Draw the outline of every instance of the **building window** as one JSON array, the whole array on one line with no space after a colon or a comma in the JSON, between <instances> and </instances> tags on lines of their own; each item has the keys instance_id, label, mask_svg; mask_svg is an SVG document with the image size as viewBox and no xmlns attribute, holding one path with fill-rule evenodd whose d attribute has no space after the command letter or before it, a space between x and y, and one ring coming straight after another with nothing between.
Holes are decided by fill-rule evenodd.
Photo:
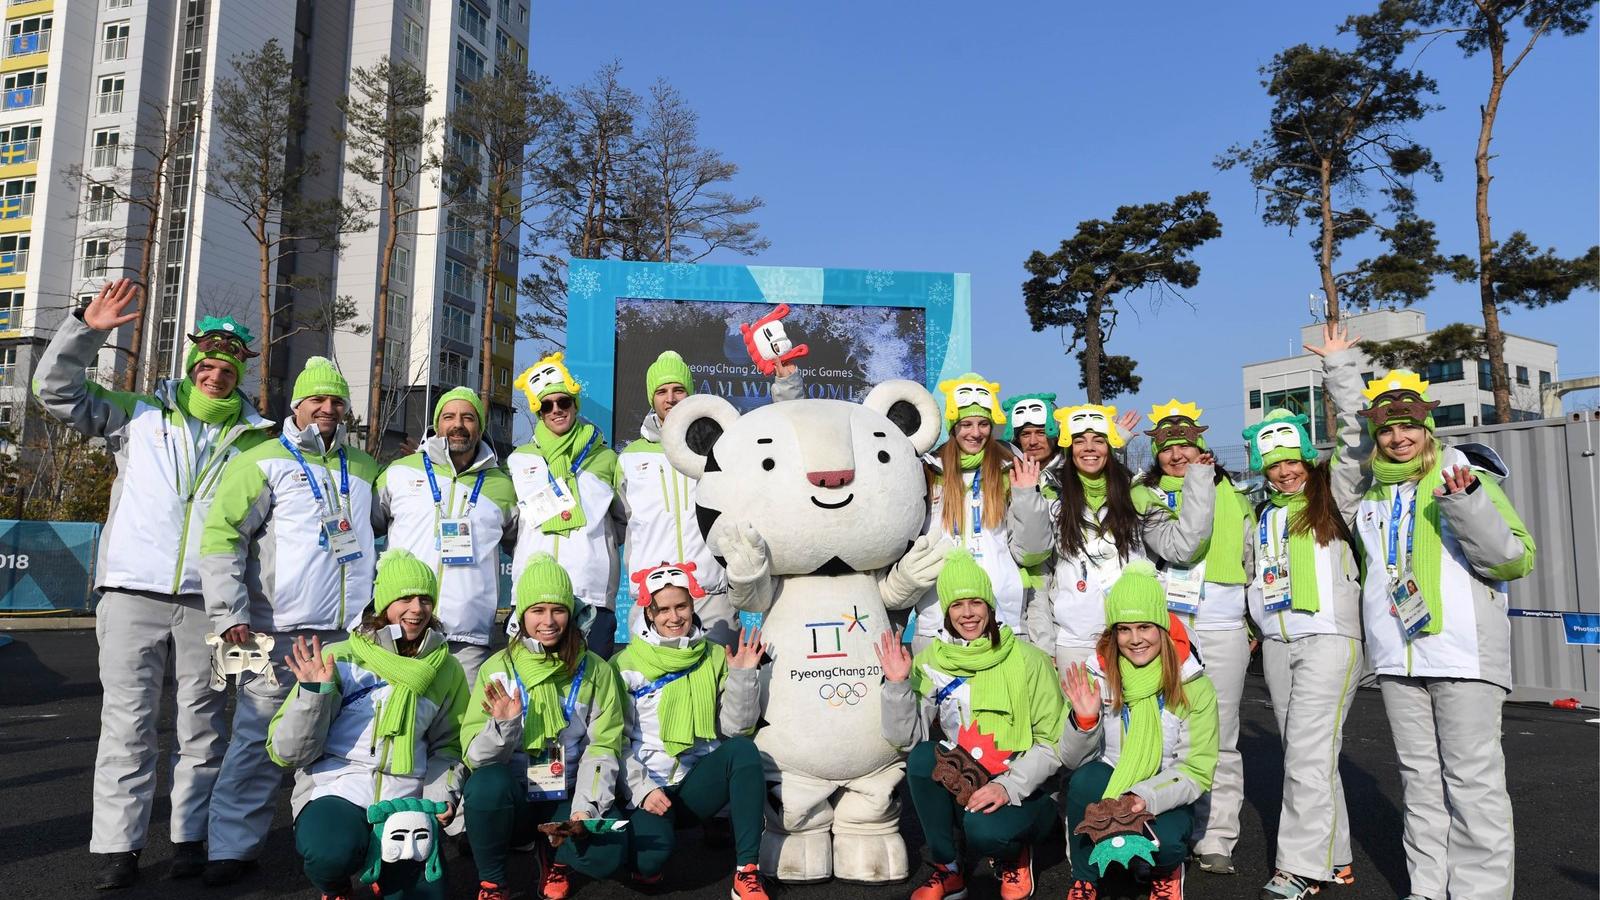
<instances>
[{"instance_id":1,"label":"building window","mask_svg":"<svg viewBox=\"0 0 1600 900\"><path fill-rule=\"evenodd\" d=\"M424 31L422 26L414 20L408 17L402 17L401 30L401 46L404 51L415 56L421 56L424 48Z\"/></svg>"},{"instance_id":2,"label":"building window","mask_svg":"<svg viewBox=\"0 0 1600 900\"><path fill-rule=\"evenodd\" d=\"M104 275L107 269L110 252L110 240L95 240L85 241L81 273L82 277L88 279Z\"/></svg>"},{"instance_id":3,"label":"building window","mask_svg":"<svg viewBox=\"0 0 1600 900\"><path fill-rule=\"evenodd\" d=\"M1267 409L1285 409L1294 414L1303 414L1309 417L1311 428L1311 436L1314 442L1330 440L1333 434L1326 416L1323 400L1324 390L1320 386L1315 388L1302 387L1266 392L1261 400Z\"/></svg>"},{"instance_id":4,"label":"building window","mask_svg":"<svg viewBox=\"0 0 1600 900\"><path fill-rule=\"evenodd\" d=\"M1262 405L1262 392L1259 390L1251 390L1249 393L1249 409L1260 409Z\"/></svg>"},{"instance_id":5,"label":"building window","mask_svg":"<svg viewBox=\"0 0 1600 900\"><path fill-rule=\"evenodd\" d=\"M123 76L108 76L100 79L97 94L97 114L101 115L116 114L122 112L125 81Z\"/></svg>"},{"instance_id":6,"label":"building window","mask_svg":"<svg viewBox=\"0 0 1600 900\"><path fill-rule=\"evenodd\" d=\"M447 259L444 264L445 283L444 289L464 299L473 299L473 274L468 267L454 260Z\"/></svg>"},{"instance_id":7,"label":"building window","mask_svg":"<svg viewBox=\"0 0 1600 900\"><path fill-rule=\"evenodd\" d=\"M406 342L402 339L390 337L385 338L385 356L384 367L387 379L395 382L404 380L407 376Z\"/></svg>"},{"instance_id":8,"label":"building window","mask_svg":"<svg viewBox=\"0 0 1600 900\"><path fill-rule=\"evenodd\" d=\"M1515 367L1515 373L1516 383L1520 386L1526 386L1530 385L1529 369L1525 366L1519 365Z\"/></svg>"},{"instance_id":9,"label":"building window","mask_svg":"<svg viewBox=\"0 0 1600 900\"><path fill-rule=\"evenodd\" d=\"M1429 363L1425 368L1423 378L1431 383L1460 381L1464 379L1464 368L1462 360L1449 360L1447 361Z\"/></svg>"},{"instance_id":10,"label":"building window","mask_svg":"<svg viewBox=\"0 0 1600 900\"><path fill-rule=\"evenodd\" d=\"M101 168L114 167L118 165L118 156L120 145L120 132L115 129L96 131L93 137L93 148L91 162L92 167Z\"/></svg>"},{"instance_id":11,"label":"building window","mask_svg":"<svg viewBox=\"0 0 1600 900\"><path fill-rule=\"evenodd\" d=\"M25 274L28 270L31 237L27 235L2 235L0 239L0 275Z\"/></svg>"},{"instance_id":12,"label":"building window","mask_svg":"<svg viewBox=\"0 0 1600 900\"><path fill-rule=\"evenodd\" d=\"M112 10L119 9L127 9L132 7L132 0L107 0L107 8Z\"/></svg>"},{"instance_id":13,"label":"building window","mask_svg":"<svg viewBox=\"0 0 1600 900\"><path fill-rule=\"evenodd\" d=\"M479 80L486 74L488 67L488 61L482 54L467 45L465 41L458 39L456 43L458 60L458 73L461 78L471 81Z\"/></svg>"},{"instance_id":14,"label":"building window","mask_svg":"<svg viewBox=\"0 0 1600 900\"><path fill-rule=\"evenodd\" d=\"M37 161L39 156L40 138L43 130L39 124L23 124L15 126L0 128L0 165L14 165Z\"/></svg>"},{"instance_id":15,"label":"building window","mask_svg":"<svg viewBox=\"0 0 1600 900\"><path fill-rule=\"evenodd\" d=\"M1436 427L1445 427L1465 425L1465 408L1463 404L1453 404L1451 405L1442 405L1436 408L1432 414Z\"/></svg>"},{"instance_id":16,"label":"building window","mask_svg":"<svg viewBox=\"0 0 1600 900\"><path fill-rule=\"evenodd\" d=\"M454 386L464 384L467 380L468 357L451 351L440 351L439 356L439 379L442 384Z\"/></svg>"},{"instance_id":17,"label":"building window","mask_svg":"<svg viewBox=\"0 0 1600 900\"><path fill-rule=\"evenodd\" d=\"M8 22L7 28L6 57L12 57L49 51L52 28L52 18L48 16L35 16Z\"/></svg>"},{"instance_id":18,"label":"building window","mask_svg":"<svg viewBox=\"0 0 1600 900\"><path fill-rule=\"evenodd\" d=\"M89 188L85 213L86 220L92 222L108 222L112 218L116 201L116 193L112 187L105 185L91 185Z\"/></svg>"},{"instance_id":19,"label":"building window","mask_svg":"<svg viewBox=\"0 0 1600 900\"><path fill-rule=\"evenodd\" d=\"M16 347L8 347L0 349L0 386L11 386L12 378L16 364ZM9 412L10 406L0 407Z\"/></svg>"},{"instance_id":20,"label":"building window","mask_svg":"<svg viewBox=\"0 0 1600 900\"><path fill-rule=\"evenodd\" d=\"M511 17L511 4L510 0L498 0L498 17L501 22L508 22Z\"/></svg>"},{"instance_id":21,"label":"building window","mask_svg":"<svg viewBox=\"0 0 1600 900\"><path fill-rule=\"evenodd\" d=\"M386 310L387 316L387 333L391 335L396 334L405 334L409 332L410 316L409 299L406 294L391 290Z\"/></svg>"},{"instance_id":22,"label":"building window","mask_svg":"<svg viewBox=\"0 0 1600 900\"><path fill-rule=\"evenodd\" d=\"M393 249L391 261L390 277L391 281L410 285L412 272L410 251L405 247L397 245Z\"/></svg>"},{"instance_id":23,"label":"building window","mask_svg":"<svg viewBox=\"0 0 1600 900\"><path fill-rule=\"evenodd\" d=\"M472 339L472 314L446 303L443 307L443 313L441 319L441 332L444 337L466 344L470 344Z\"/></svg>"},{"instance_id":24,"label":"building window","mask_svg":"<svg viewBox=\"0 0 1600 900\"><path fill-rule=\"evenodd\" d=\"M487 16L466 0L458 0L458 11L460 15L460 26L466 33L474 38L481 44L487 45Z\"/></svg>"},{"instance_id":25,"label":"building window","mask_svg":"<svg viewBox=\"0 0 1600 900\"><path fill-rule=\"evenodd\" d=\"M128 22L108 23L104 28L103 33L101 61L118 61L127 59L129 44L130 26Z\"/></svg>"},{"instance_id":26,"label":"building window","mask_svg":"<svg viewBox=\"0 0 1600 900\"><path fill-rule=\"evenodd\" d=\"M16 179L0 182L0 220L24 218L32 215L37 181L31 177L26 179Z\"/></svg>"},{"instance_id":27,"label":"building window","mask_svg":"<svg viewBox=\"0 0 1600 900\"><path fill-rule=\"evenodd\" d=\"M502 388L508 388L510 384L510 374L509 369L502 367L497 367L497 379L498 385Z\"/></svg>"},{"instance_id":28,"label":"building window","mask_svg":"<svg viewBox=\"0 0 1600 900\"><path fill-rule=\"evenodd\" d=\"M4 86L3 107L8 110L41 106L45 101L48 72L43 69L37 69L6 74L0 84Z\"/></svg>"},{"instance_id":29,"label":"building window","mask_svg":"<svg viewBox=\"0 0 1600 900\"><path fill-rule=\"evenodd\" d=\"M1539 376L1539 383L1541 387L1550 384L1552 381L1552 373L1541 369L1538 374Z\"/></svg>"},{"instance_id":30,"label":"building window","mask_svg":"<svg viewBox=\"0 0 1600 900\"><path fill-rule=\"evenodd\" d=\"M21 325L24 290L18 289L0 291L0 333L19 329Z\"/></svg>"},{"instance_id":31,"label":"building window","mask_svg":"<svg viewBox=\"0 0 1600 900\"><path fill-rule=\"evenodd\" d=\"M405 7L410 11L419 13L423 11L423 0L404 0Z\"/></svg>"}]
</instances>

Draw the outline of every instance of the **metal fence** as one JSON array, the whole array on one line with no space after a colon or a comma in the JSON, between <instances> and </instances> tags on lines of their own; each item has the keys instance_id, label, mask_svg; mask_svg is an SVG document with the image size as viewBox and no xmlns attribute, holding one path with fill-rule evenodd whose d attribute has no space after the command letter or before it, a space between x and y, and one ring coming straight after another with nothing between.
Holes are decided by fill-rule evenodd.
<instances>
[{"instance_id":1,"label":"metal fence","mask_svg":"<svg viewBox=\"0 0 1600 900\"><path fill-rule=\"evenodd\" d=\"M1600 523L1600 473L1595 456L1600 449L1600 411L1586 411L1564 417L1503 425L1439 429L1438 436L1445 444L1480 443L1494 449L1506 464L1511 476L1502 485L1536 542L1537 555L1534 573L1509 585L1513 673L1516 689L1512 699L1541 701L1576 696L1591 706L1600 702L1600 563L1597 527Z\"/></svg>"},{"instance_id":2,"label":"metal fence","mask_svg":"<svg viewBox=\"0 0 1600 900\"><path fill-rule=\"evenodd\" d=\"M25 616L83 614L92 610L95 598L93 586L96 552L101 526L94 523L0 520L0 616Z\"/></svg>"}]
</instances>

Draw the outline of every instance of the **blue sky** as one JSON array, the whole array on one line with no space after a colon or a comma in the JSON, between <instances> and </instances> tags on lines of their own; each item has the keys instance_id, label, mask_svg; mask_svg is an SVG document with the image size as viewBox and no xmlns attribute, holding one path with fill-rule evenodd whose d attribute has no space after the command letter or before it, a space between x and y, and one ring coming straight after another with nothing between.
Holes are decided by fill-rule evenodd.
<instances>
[{"instance_id":1,"label":"blue sky","mask_svg":"<svg viewBox=\"0 0 1600 900\"><path fill-rule=\"evenodd\" d=\"M1256 70L1276 52L1299 42L1337 44L1336 25L1365 6L1328 3L999 4L834 2L685 2L668 4L539 3L534 8L531 65L560 85L572 85L615 56L636 91L662 75L678 87L700 113L703 139L742 167L733 189L768 201L758 220L773 246L758 259L715 257L706 261L970 272L974 291L974 365L1009 391L1055 390L1066 400L1079 397L1077 361L1064 355L1057 333L1032 333L1021 301L1022 263L1032 249L1054 250L1082 219L1108 216L1121 204L1165 200L1188 190L1209 190L1224 233L1196 254L1203 278L1181 303L1123 321L1109 349L1137 357L1144 391L1115 402L1145 408L1174 394L1205 407L1214 434L1236 435L1242 421L1241 364L1287 355L1319 280L1304 232L1265 227L1243 172L1216 173L1211 160L1231 144L1256 138L1270 106ZM1574 255L1597 242L1600 184L1596 30L1574 38L1545 37L1511 81L1499 116L1491 205L1497 236L1523 228L1538 242ZM1441 40L1417 64L1438 80L1441 109L1412 130L1444 166L1444 182L1419 184L1422 214L1437 221L1444 252L1469 252L1474 242L1472 157L1489 64ZM1586 293L1557 308L1516 312L1503 322L1508 331L1559 343L1563 377L1600 372L1600 303ZM1432 325L1479 320L1476 286L1441 280L1424 308Z\"/></svg>"}]
</instances>

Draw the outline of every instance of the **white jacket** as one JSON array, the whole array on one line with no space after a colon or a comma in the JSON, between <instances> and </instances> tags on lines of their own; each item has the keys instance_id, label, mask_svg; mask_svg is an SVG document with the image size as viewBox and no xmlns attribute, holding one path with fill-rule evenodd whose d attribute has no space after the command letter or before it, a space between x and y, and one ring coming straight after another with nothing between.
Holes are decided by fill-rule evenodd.
<instances>
[{"instance_id":1,"label":"white jacket","mask_svg":"<svg viewBox=\"0 0 1600 900\"><path fill-rule=\"evenodd\" d=\"M586 521L582 528L562 536L541 532L542 523L525 517L520 524L512 565L513 584L525 569L532 554L542 551L553 556L570 575L575 596L584 604L612 610L620 581L619 541L629 521L621 494L605 479L617 462L613 451L597 442L597 448L577 474L577 494ZM519 446L508 458L507 465L519 505L525 504L536 492L546 489L549 482L548 467L535 442Z\"/></svg>"},{"instance_id":2,"label":"white jacket","mask_svg":"<svg viewBox=\"0 0 1600 900\"><path fill-rule=\"evenodd\" d=\"M1360 600L1361 587L1359 566L1349 545L1342 540L1314 547L1314 555L1319 609L1314 612L1289 610L1266 613L1259 565L1255 565L1248 591L1250 614L1262 636L1269 640L1288 642L1315 635L1336 635L1360 640L1362 636ZM1290 509L1268 503L1259 513L1266 523L1269 547L1264 554L1261 548L1259 526L1246 535L1247 543L1253 543L1256 559L1268 558L1280 552L1285 519Z\"/></svg>"},{"instance_id":3,"label":"white jacket","mask_svg":"<svg viewBox=\"0 0 1600 900\"><path fill-rule=\"evenodd\" d=\"M655 413L649 413L641 428L641 439L630 442L619 455L620 477L627 518L625 541L626 569L630 573L666 562L694 562L696 580L709 595L727 591L727 574L706 544L697 519L695 496L697 480L679 473L669 464L659 443L660 425Z\"/></svg>"}]
</instances>

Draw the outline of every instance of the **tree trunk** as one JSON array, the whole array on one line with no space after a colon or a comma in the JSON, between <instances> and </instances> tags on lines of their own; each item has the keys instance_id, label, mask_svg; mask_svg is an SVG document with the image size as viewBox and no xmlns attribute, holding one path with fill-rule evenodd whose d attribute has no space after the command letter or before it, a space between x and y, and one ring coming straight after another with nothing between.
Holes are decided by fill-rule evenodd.
<instances>
[{"instance_id":1,"label":"tree trunk","mask_svg":"<svg viewBox=\"0 0 1600 900\"><path fill-rule=\"evenodd\" d=\"M1321 224L1321 232L1318 264L1321 281L1325 297L1325 321L1336 326L1340 319L1340 308L1337 284L1333 275L1334 245L1334 224L1332 212L1331 183L1332 159L1323 157L1320 167L1320 193L1319 200ZM1324 423L1331 427L1336 415L1331 395L1323 388L1322 393L1322 415ZM1316 405L1314 398L1308 398L1308 413L1312 414L1311 430L1314 441L1327 441L1330 437L1326 432L1318 436L1314 410Z\"/></svg>"},{"instance_id":2,"label":"tree trunk","mask_svg":"<svg viewBox=\"0 0 1600 900\"><path fill-rule=\"evenodd\" d=\"M388 423L380 415L386 359L386 347L389 294L393 255L397 240L398 216L392 167L393 163L386 161L384 170L391 183L382 187L386 194L385 215L386 234L381 255L373 326L374 346L369 382L366 451L376 458Z\"/></svg>"},{"instance_id":3,"label":"tree trunk","mask_svg":"<svg viewBox=\"0 0 1600 900\"><path fill-rule=\"evenodd\" d=\"M504 241L502 230L503 212L500 205L503 192L495 195L496 197L490 233L486 268L486 283L480 353L480 372L479 393L485 403L489 402L493 365L491 355L496 301L495 297L498 284L500 255ZM494 186L498 189L502 186L498 181Z\"/></svg>"},{"instance_id":4,"label":"tree trunk","mask_svg":"<svg viewBox=\"0 0 1600 900\"><path fill-rule=\"evenodd\" d=\"M271 255L272 246L266 232L266 213L262 211L255 231L258 242L260 275L259 302L262 332L259 357L260 379L256 404L258 412L265 417L269 417L270 402L271 364L273 353L273 315L271 296L272 289L271 268L272 264Z\"/></svg>"},{"instance_id":5,"label":"tree trunk","mask_svg":"<svg viewBox=\"0 0 1600 900\"><path fill-rule=\"evenodd\" d=\"M144 297L137 310L137 317L132 324L130 347L131 357L124 377L123 390L131 392L140 391L141 385L147 391L152 389L157 374L146 365L143 344L146 324L150 305L153 301L153 292L150 277L157 238L161 201L157 199L149 212L148 221L141 242L141 260L135 275L136 281L144 291ZM161 197L161 177L158 173L155 195ZM145 373L146 378L140 379L141 371ZM181 342L175 340L175 346L181 346Z\"/></svg>"},{"instance_id":6,"label":"tree trunk","mask_svg":"<svg viewBox=\"0 0 1600 900\"><path fill-rule=\"evenodd\" d=\"M1500 424L1511 421L1510 387L1504 352L1505 338L1500 326L1498 308L1494 294L1493 243L1488 199L1491 176L1489 171L1490 147L1494 122L1506 79L1504 68L1504 33L1495 17L1487 15L1488 41L1493 73L1489 95L1481 111L1480 131L1475 156L1476 187L1475 207L1478 242L1478 277L1485 341L1490 369L1495 410Z\"/></svg>"},{"instance_id":7,"label":"tree trunk","mask_svg":"<svg viewBox=\"0 0 1600 900\"><path fill-rule=\"evenodd\" d=\"M1101 286L1091 296L1086 305L1085 338L1085 349L1083 353L1083 372L1089 404L1098 405L1102 403L1101 371L1103 350L1102 333L1100 324L1106 286Z\"/></svg>"}]
</instances>

